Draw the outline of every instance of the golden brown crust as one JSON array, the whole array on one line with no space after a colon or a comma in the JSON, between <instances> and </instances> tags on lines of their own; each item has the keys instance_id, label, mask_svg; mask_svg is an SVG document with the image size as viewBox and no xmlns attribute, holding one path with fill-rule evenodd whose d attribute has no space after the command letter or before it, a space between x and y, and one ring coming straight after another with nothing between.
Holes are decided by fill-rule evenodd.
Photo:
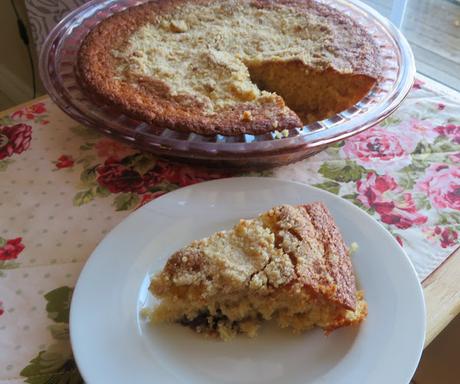
<instances>
[{"instance_id":1,"label":"golden brown crust","mask_svg":"<svg viewBox=\"0 0 460 384\"><path fill-rule=\"evenodd\" d=\"M286 205L275 208L269 212L269 216L274 217L273 229L277 235L279 246L290 255L296 270L298 282L304 287L308 287L312 292L349 309L354 310L356 303L355 293L356 289L354 276L349 253L338 228L326 207L321 202L294 207Z\"/></svg>"},{"instance_id":2,"label":"golden brown crust","mask_svg":"<svg viewBox=\"0 0 460 384\"><path fill-rule=\"evenodd\" d=\"M289 255L290 263L281 267L285 269L294 266L295 274L289 272L284 279L277 282L278 286L284 286L291 289L294 283L313 294L351 310L355 309L356 303L356 285L349 252L337 227L327 208L320 201L315 203L297 206L283 205L274 208L260 216L263 226L271 231L274 235L274 247L281 251L280 255L284 254ZM209 275L217 272L213 259L203 253L203 247L207 239L197 241L173 254L168 260L161 276L165 277L166 285L171 287L185 281L187 285L194 285L198 286L210 282L216 286L216 281L212 281ZM258 263L251 257L249 268L241 272L242 277L238 280L248 283L248 278L253 278L255 273L265 269L271 260ZM270 248L258 240L254 232L249 232L245 235L264 250ZM234 231L239 231L246 226L246 220L235 226ZM213 235L224 238L224 232ZM229 263L226 268L234 268L233 264ZM242 266L244 262L240 261L235 264ZM163 292L155 291L160 297ZM270 286L275 283L269 280ZM221 254L223 259L228 256ZM260 263L266 267L261 268Z\"/></svg>"},{"instance_id":3,"label":"golden brown crust","mask_svg":"<svg viewBox=\"0 0 460 384\"><path fill-rule=\"evenodd\" d=\"M327 333L341 327L360 323L367 316L367 305L361 292L357 292L349 252L333 219L325 206L321 202L297 206L285 205L277 206L254 219L242 220L229 231L218 232L205 239L195 241L173 254L168 260L162 272L152 279L149 290L162 301L152 314L154 321L174 321L191 327L197 331L227 339L238 333L255 334L262 320L274 319L282 328L289 327L296 333L318 325Z\"/></svg>"},{"instance_id":4,"label":"golden brown crust","mask_svg":"<svg viewBox=\"0 0 460 384\"><path fill-rule=\"evenodd\" d=\"M159 15L166 15L177 7L190 2L190 0L160 0L132 8L113 16L99 24L85 39L79 52L78 61L79 78L89 95L93 95L118 107L126 114L145 121L154 126L166 127L175 130L209 135L216 134L232 135L245 134L262 134L270 131L288 129L303 126L302 121L296 113L286 107L282 98L278 97L277 102L268 104L242 103L222 109L219 113L209 116L203 112L203 105L196 99L182 95L172 97L167 86L163 81L137 77L135 86L126 81L114 81L117 60L111 53L114 48L122 47L132 33ZM331 63L332 70L340 69L344 60L353 65L353 75L362 75L373 83L377 77L379 68L376 49L370 42L368 34L349 18L329 7L310 0L283 0L279 3L326 16L336 28L337 35L345 28L353 28L355 32L355 40L347 42L347 47L333 46L327 48L331 50L337 49L344 53L339 61ZM275 6L276 2L258 0L250 3L262 8ZM209 4L212 0L199 0L195 4ZM246 111L250 111L251 119L242 118ZM333 44L340 45L340 39L338 35Z\"/></svg>"},{"instance_id":5,"label":"golden brown crust","mask_svg":"<svg viewBox=\"0 0 460 384\"><path fill-rule=\"evenodd\" d=\"M327 274L332 277L332 281L336 288L331 294L330 298L340 303L349 309L354 309L356 304L356 299L355 295L356 289L356 284L349 251L343 240L342 236L327 208L320 202L315 204L305 205L304 208L310 217L313 224L316 230L317 235L324 246L325 262L325 266L327 269ZM318 284L318 281L310 281L311 285Z\"/></svg>"}]
</instances>

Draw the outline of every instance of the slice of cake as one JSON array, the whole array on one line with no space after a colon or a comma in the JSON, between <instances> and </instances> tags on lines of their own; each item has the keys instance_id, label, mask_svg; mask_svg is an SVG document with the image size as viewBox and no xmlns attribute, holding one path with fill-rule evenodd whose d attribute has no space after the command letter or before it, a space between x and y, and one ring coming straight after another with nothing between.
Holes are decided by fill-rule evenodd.
<instances>
[{"instance_id":1,"label":"slice of cake","mask_svg":"<svg viewBox=\"0 0 460 384\"><path fill-rule=\"evenodd\" d=\"M161 273L152 279L150 290L161 302L150 315L154 322L176 322L192 328L198 332L218 336L226 340L238 333L244 333L254 337L262 321L273 319L283 328L288 327L297 333L318 326L328 332L343 326L360 323L367 316L367 306L362 293L357 291L349 252L333 219L322 202L298 206L283 205L274 208L254 219L242 220L230 230L218 232L205 239L193 242L172 255Z\"/></svg>"}]
</instances>

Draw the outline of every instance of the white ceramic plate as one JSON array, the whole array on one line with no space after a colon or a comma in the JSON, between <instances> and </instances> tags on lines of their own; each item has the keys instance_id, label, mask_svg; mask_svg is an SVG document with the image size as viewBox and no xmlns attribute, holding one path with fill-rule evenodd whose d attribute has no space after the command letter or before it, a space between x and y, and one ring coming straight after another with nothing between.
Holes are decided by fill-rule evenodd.
<instances>
[{"instance_id":1,"label":"white ceramic plate","mask_svg":"<svg viewBox=\"0 0 460 384\"><path fill-rule=\"evenodd\" d=\"M70 330L73 349L78 366L86 382L90 384L103 383L119 384L134 383L291 383L404 384L409 382L418 363L423 346L425 330L425 311L422 290L408 257L389 233L369 216L351 204L329 193L305 185L268 178L232 178L199 184L172 192L137 210L113 230L98 246L83 269L73 296L70 317ZM227 343L204 338L183 327L176 325L152 326L144 322L139 314L140 308L154 303L147 290L150 274L160 271L169 255L192 240L206 236L217 230L229 228L239 219L252 217L273 206L284 203L296 204L318 201L324 201L335 218L348 244L354 241L359 242L359 250L352 258L359 283L365 292L369 307L368 319L359 327L340 329L325 337L319 329L295 336L284 330L266 325L255 339L240 337Z\"/></svg>"}]
</instances>

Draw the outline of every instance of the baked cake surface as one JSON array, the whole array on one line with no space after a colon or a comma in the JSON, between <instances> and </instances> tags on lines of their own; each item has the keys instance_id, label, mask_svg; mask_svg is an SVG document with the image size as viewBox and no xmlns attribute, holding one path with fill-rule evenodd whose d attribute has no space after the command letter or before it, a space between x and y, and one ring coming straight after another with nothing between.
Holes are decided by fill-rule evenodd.
<instances>
[{"instance_id":1,"label":"baked cake surface","mask_svg":"<svg viewBox=\"0 0 460 384\"><path fill-rule=\"evenodd\" d=\"M79 52L78 67L81 80L86 89L105 101L120 107L126 113L154 125L203 134L237 135L243 133L257 134L275 130L289 129L330 116L353 105L367 93L378 77L380 68L377 49L370 35L349 17L328 6L312 0L225 0L221 1L201 0L158 0L128 9L101 22L85 39Z\"/></svg>"},{"instance_id":2,"label":"baked cake surface","mask_svg":"<svg viewBox=\"0 0 460 384\"><path fill-rule=\"evenodd\" d=\"M273 319L282 327L288 327L297 332L317 326L328 332L343 326L360 323L367 316L367 305L361 292L357 292L350 256L339 231L327 209L321 202L299 206L284 205L276 207L254 219L242 220L230 230L218 232L205 239L193 242L171 256L162 271L151 280L150 291L161 301L151 314L153 322L176 322L189 326L198 332L219 336L226 341L239 332L254 336L262 321Z\"/></svg>"}]
</instances>

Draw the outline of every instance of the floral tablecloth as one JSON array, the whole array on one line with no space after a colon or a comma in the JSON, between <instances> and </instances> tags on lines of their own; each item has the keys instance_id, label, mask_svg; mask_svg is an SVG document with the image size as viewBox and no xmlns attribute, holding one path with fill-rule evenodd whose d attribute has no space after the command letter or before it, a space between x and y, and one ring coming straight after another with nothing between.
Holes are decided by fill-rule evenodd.
<instances>
[{"instance_id":1,"label":"floral tablecloth","mask_svg":"<svg viewBox=\"0 0 460 384\"><path fill-rule=\"evenodd\" d=\"M69 307L73 288L84 263L103 236L133 210L164 193L183 186L211 179L230 176L227 172L174 164L128 147L77 124L60 111L49 99L45 98L0 117L0 383L78 383L82 381L72 357L68 331ZM410 95L396 113L374 128L331 147L313 158L260 174L304 182L325 189L353 202L383 224L396 238L412 259L421 280L427 276L459 245L460 207L460 97L430 81L418 79Z\"/></svg>"}]
</instances>

